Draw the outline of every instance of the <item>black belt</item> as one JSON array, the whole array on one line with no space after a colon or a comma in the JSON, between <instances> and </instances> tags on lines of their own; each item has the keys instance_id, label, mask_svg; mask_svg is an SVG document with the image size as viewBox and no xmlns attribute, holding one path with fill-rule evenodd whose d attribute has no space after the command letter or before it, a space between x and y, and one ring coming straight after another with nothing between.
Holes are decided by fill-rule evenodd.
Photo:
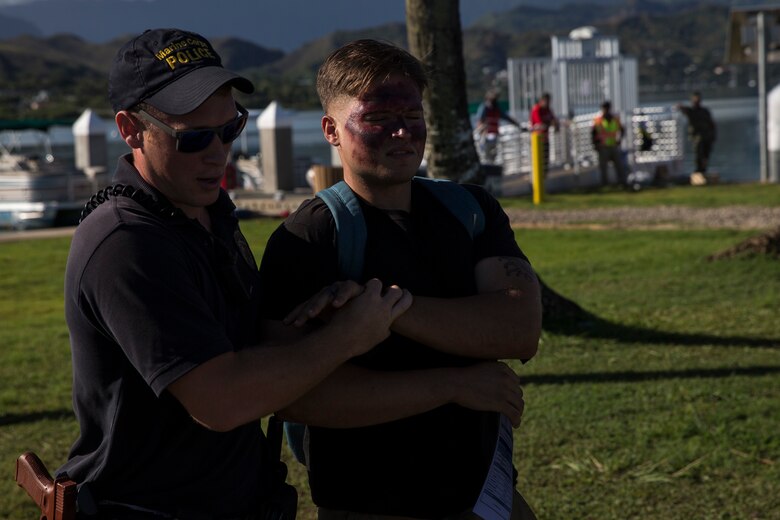
<instances>
[{"instance_id":1,"label":"black belt","mask_svg":"<svg viewBox=\"0 0 780 520\"><path fill-rule=\"evenodd\" d=\"M137 509L130 505L107 504L109 505L100 505L97 515L88 515L81 514L77 515L77 520L262 520L260 516L252 515L236 517L228 517L204 515L188 516L169 515L165 513L148 510Z\"/></svg>"}]
</instances>

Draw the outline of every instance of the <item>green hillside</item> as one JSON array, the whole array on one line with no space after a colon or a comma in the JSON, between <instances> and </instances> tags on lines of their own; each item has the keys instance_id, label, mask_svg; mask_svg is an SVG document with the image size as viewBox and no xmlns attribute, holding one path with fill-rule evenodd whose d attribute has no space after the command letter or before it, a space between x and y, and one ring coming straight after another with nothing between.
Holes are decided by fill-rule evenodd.
<instances>
[{"instance_id":1,"label":"green hillside","mask_svg":"<svg viewBox=\"0 0 780 520\"><path fill-rule=\"evenodd\" d=\"M470 100L478 101L487 87L501 83L507 57L545 57L550 55L550 36L566 36L574 27L594 25L601 33L619 36L622 53L638 59L641 98L665 95L680 95L696 88L718 96L754 94L757 74L756 66L724 64L729 7L717 4L632 0L614 5L601 3L569 5L554 9L527 6L484 17L464 30L464 54ZM0 119L74 117L88 107L106 115L110 111L106 98L106 76L115 50L125 37L103 44L89 43L69 34L46 38L26 36L0 41ZM240 100L250 106L261 107L276 99L287 107L301 109L318 107L314 84L315 72L328 52L350 40L367 37L389 40L403 45L406 41L406 27L401 22L355 31L339 31L315 40L288 54L234 38L220 38L212 40L227 67L241 71L256 83L257 92ZM770 68L770 85L780 79L777 66Z\"/></svg>"}]
</instances>

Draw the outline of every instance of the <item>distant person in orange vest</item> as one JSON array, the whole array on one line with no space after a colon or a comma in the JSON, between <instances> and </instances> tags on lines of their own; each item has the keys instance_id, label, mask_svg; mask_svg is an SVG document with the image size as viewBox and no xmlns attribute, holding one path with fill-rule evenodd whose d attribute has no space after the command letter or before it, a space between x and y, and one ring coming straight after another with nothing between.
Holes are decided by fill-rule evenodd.
<instances>
[{"instance_id":1,"label":"distant person in orange vest","mask_svg":"<svg viewBox=\"0 0 780 520\"><path fill-rule=\"evenodd\" d=\"M695 153L696 173L706 174L713 143L715 142L717 135L717 131L716 126L709 110L701 105L701 96L700 92L693 92L691 96L691 106L685 106L678 104L677 107L688 119L689 123L688 132L694 147Z\"/></svg>"},{"instance_id":2,"label":"distant person in orange vest","mask_svg":"<svg viewBox=\"0 0 780 520\"><path fill-rule=\"evenodd\" d=\"M541 136L543 151L543 161L545 170L547 169L549 158L549 144L548 146L549 129L553 128L556 132L559 128L559 122L550 106L551 95L545 91L532 108L530 115L530 119L531 131Z\"/></svg>"},{"instance_id":3,"label":"distant person in orange vest","mask_svg":"<svg viewBox=\"0 0 780 520\"><path fill-rule=\"evenodd\" d=\"M520 125L517 120L512 117L499 106L499 93L495 90L491 90L486 93L484 101L478 108L476 116L477 120L476 129L480 137L480 144L485 156L485 160L489 163L495 163L498 148L498 139L500 122L504 120L520 129Z\"/></svg>"},{"instance_id":4,"label":"distant person in orange vest","mask_svg":"<svg viewBox=\"0 0 780 520\"><path fill-rule=\"evenodd\" d=\"M623 186L627 186L627 175L620 144L624 133L619 117L611 112L611 104L608 100L601 104L601 113L594 119L592 129L592 143L598 154L602 186L609 185L608 174L608 165L611 161L617 173L618 182Z\"/></svg>"}]
</instances>

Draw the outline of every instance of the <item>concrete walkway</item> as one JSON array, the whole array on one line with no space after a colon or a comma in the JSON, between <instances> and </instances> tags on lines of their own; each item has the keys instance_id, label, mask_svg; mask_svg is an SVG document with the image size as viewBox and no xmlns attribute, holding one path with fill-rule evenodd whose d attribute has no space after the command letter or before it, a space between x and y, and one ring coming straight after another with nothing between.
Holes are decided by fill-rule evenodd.
<instances>
[{"instance_id":1,"label":"concrete walkway","mask_svg":"<svg viewBox=\"0 0 780 520\"><path fill-rule=\"evenodd\" d=\"M51 238L72 236L76 228L75 225L71 227L66 227L50 228L19 231L0 231L0 243L40 238Z\"/></svg>"},{"instance_id":2,"label":"concrete walkway","mask_svg":"<svg viewBox=\"0 0 780 520\"><path fill-rule=\"evenodd\" d=\"M513 228L575 228L580 227L596 229L611 228L660 229L703 228L712 229L766 230L780 226L780 207L731 206L711 208L695 208L683 206L655 206L651 207L628 207L581 209L577 210L548 210L541 208L526 209L512 208L505 209ZM0 243L38 238L71 237L76 226L19 231L0 231ZM262 209L267 212L265 216L279 217L281 211L294 211L303 199L312 195L287 198L285 201L265 202L261 203L268 205L252 208L262 215Z\"/></svg>"}]
</instances>

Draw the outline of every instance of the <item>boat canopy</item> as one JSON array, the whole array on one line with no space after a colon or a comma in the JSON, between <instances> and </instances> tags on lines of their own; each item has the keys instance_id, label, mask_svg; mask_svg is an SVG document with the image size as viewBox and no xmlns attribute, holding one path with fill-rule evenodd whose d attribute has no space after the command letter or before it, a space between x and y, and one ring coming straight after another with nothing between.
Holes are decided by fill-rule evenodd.
<instances>
[{"instance_id":1,"label":"boat canopy","mask_svg":"<svg viewBox=\"0 0 780 520\"><path fill-rule=\"evenodd\" d=\"M61 118L59 119L26 119L18 120L0 119L0 131L9 130L47 130L54 126L70 126L75 122L76 118Z\"/></svg>"}]
</instances>

